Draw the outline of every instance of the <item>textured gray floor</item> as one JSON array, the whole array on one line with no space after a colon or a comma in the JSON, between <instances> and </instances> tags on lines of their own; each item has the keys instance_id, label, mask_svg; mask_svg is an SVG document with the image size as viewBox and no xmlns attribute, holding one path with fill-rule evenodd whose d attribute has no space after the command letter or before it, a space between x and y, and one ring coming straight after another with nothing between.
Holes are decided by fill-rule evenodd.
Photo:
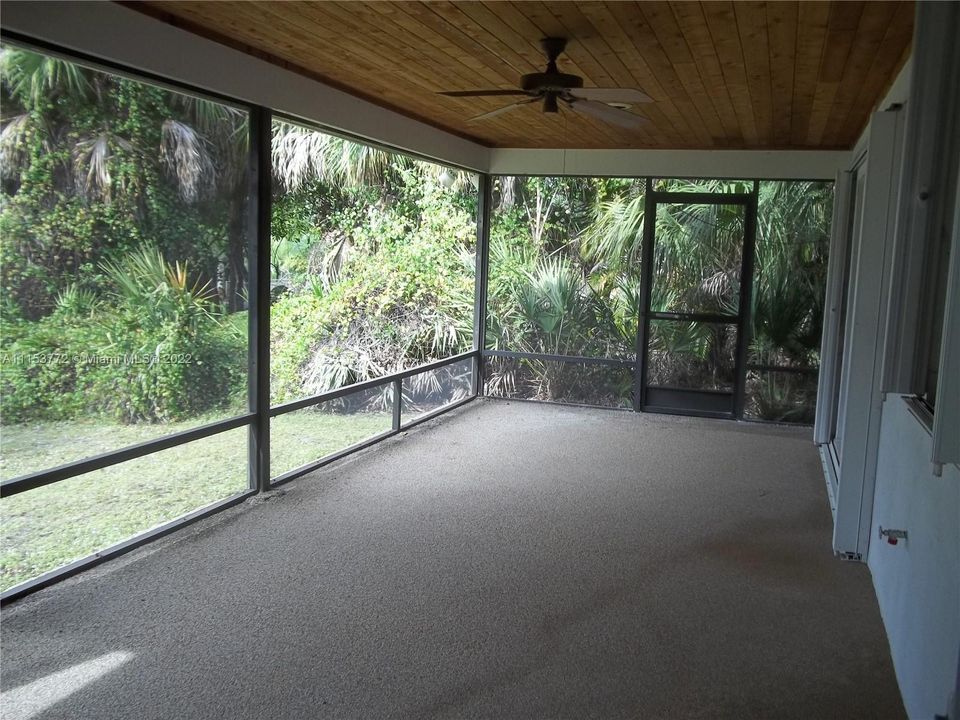
<instances>
[{"instance_id":1,"label":"textured gray floor","mask_svg":"<svg viewBox=\"0 0 960 720\"><path fill-rule=\"evenodd\" d=\"M239 508L8 607L2 617L2 676L6 717L69 718L422 718L887 718L903 714L867 568L834 560L830 551L831 520L817 456L807 430L482 400L287 486L284 496Z\"/></svg>"}]
</instances>

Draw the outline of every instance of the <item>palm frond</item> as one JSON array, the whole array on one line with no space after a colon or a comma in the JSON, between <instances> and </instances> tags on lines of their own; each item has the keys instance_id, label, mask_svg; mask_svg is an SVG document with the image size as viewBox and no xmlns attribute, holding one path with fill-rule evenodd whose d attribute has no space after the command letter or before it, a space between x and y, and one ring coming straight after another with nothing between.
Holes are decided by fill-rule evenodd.
<instances>
[{"instance_id":1,"label":"palm frond","mask_svg":"<svg viewBox=\"0 0 960 720\"><path fill-rule=\"evenodd\" d=\"M627 198L618 196L606 201L599 203L593 223L585 233L582 249L586 258L600 262L607 267L615 269L638 267L640 262L643 233L645 195L641 193Z\"/></svg>"},{"instance_id":2,"label":"palm frond","mask_svg":"<svg viewBox=\"0 0 960 720\"><path fill-rule=\"evenodd\" d=\"M93 92L91 72L74 63L21 49L7 47L0 50L0 79L9 88L10 92L25 108L37 108L44 100L56 95L67 94L78 96L85 96Z\"/></svg>"},{"instance_id":3,"label":"palm frond","mask_svg":"<svg viewBox=\"0 0 960 720\"><path fill-rule=\"evenodd\" d=\"M272 162L274 174L286 191L295 191L311 180L325 178L327 170L327 145L329 136L297 125L276 121L273 125L272 148Z\"/></svg>"},{"instance_id":4,"label":"palm frond","mask_svg":"<svg viewBox=\"0 0 960 720\"><path fill-rule=\"evenodd\" d=\"M163 122L161 130L161 159L171 176L176 179L180 196L188 203L196 201L203 193L212 191L216 185L216 170L210 154L208 141L192 127L176 120L169 119Z\"/></svg>"},{"instance_id":5,"label":"palm frond","mask_svg":"<svg viewBox=\"0 0 960 720\"><path fill-rule=\"evenodd\" d=\"M390 169L396 166L409 166L417 161L368 145L354 142L332 135L291 123L275 122L273 127L272 158L275 176L287 192L299 189L309 182L319 180L350 188L379 184Z\"/></svg>"},{"instance_id":6,"label":"palm frond","mask_svg":"<svg viewBox=\"0 0 960 720\"><path fill-rule=\"evenodd\" d=\"M216 294L209 280L205 282L199 277L191 283L186 262L168 263L157 248L148 245L113 260L104 261L101 266L113 289L114 296L124 305L132 309L143 323L161 324L172 322L192 331L198 330L203 320L211 318L218 314L215 304Z\"/></svg>"},{"instance_id":7,"label":"palm frond","mask_svg":"<svg viewBox=\"0 0 960 720\"><path fill-rule=\"evenodd\" d=\"M175 105L184 110L197 130L207 136L213 136L223 131L226 126L233 132L243 126L246 115L242 110L219 102L192 95L178 93L173 96Z\"/></svg>"},{"instance_id":8,"label":"palm frond","mask_svg":"<svg viewBox=\"0 0 960 720\"><path fill-rule=\"evenodd\" d=\"M497 206L499 210L509 210L515 205L517 193L518 178L514 176L498 176L494 182L494 187L499 195L499 202Z\"/></svg>"},{"instance_id":9,"label":"palm frond","mask_svg":"<svg viewBox=\"0 0 960 720\"><path fill-rule=\"evenodd\" d=\"M75 283L70 283L63 290L59 292L56 298L56 310L67 317L79 317L92 315L102 304L98 296L93 290L82 288Z\"/></svg>"},{"instance_id":10,"label":"palm frond","mask_svg":"<svg viewBox=\"0 0 960 720\"><path fill-rule=\"evenodd\" d=\"M73 149L73 168L76 185L82 195L87 198L96 198L109 203L112 193L112 176L110 167L113 154L111 144L126 150L132 149L132 145L127 141L104 131L99 135L79 141Z\"/></svg>"},{"instance_id":11,"label":"palm frond","mask_svg":"<svg viewBox=\"0 0 960 720\"><path fill-rule=\"evenodd\" d=\"M4 179L14 179L18 177L21 170L28 165L30 157L27 144L29 133L34 130L31 113L22 113L8 118L0 131L0 176Z\"/></svg>"}]
</instances>

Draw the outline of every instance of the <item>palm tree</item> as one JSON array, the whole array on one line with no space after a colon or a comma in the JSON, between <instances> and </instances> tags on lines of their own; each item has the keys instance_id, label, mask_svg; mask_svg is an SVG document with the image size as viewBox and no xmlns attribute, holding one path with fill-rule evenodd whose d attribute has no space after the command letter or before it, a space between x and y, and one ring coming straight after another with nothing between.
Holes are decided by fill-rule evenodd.
<instances>
[{"instance_id":1,"label":"palm tree","mask_svg":"<svg viewBox=\"0 0 960 720\"><path fill-rule=\"evenodd\" d=\"M832 184L825 182L761 182L760 190L753 304L753 354L757 362L770 365L782 364L816 366L821 334L832 207Z\"/></svg>"},{"instance_id":2,"label":"palm tree","mask_svg":"<svg viewBox=\"0 0 960 720\"><path fill-rule=\"evenodd\" d=\"M536 254L527 259L521 239L491 238L490 309L493 335L511 349L547 352L552 338L543 334L542 314L555 317L543 277L536 274L538 255L561 252L567 261L580 259L579 292L569 295L575 306L563 309L565 335L581 339L598 326L598 308L610 312L630 348L639 308L645 197L638 182L603 196L600 186L594 186L592 223L581 231L559 233L557 248L537 243L531 227L528 247ZM815 363L820 331L832 189L830 183L762 183L760 187L754 288L751 362L770 364ZM740 206L682 203L658 206L652 309L737 314L745 216ZM665 374L711 387L730 382L732 338L727 328L700 323L659 323L653 328L652 349ZM747 192L743 183L724 181L658 181L658 188L678 192ZM508 186L517 205L522 205L526 184L539 179L514 179ZM523 273L504 270L523 265Z\"/></svg>"},{"instance_id":3,"label":"palm tree","mask_svg":"<svg viewBox=\"0 0 960 720\"><path fill-rule=\"evenodd\" d=\"M45 135L45 141L50 147L69 136L73 145L71 152L76 190L108 201L112 192L127 189L123 186L113 187L113 167L123 160L123 150L151 154L159 150L162 161L185 201L194 202L206 191L213 190L222 176L236 172L243 145L237 145L238 138L243 140L243 112L223 105L189 95L173 94L171 107L181 111L178 117L160 118L160 148L141 147L137 133L122 129L109 112L117 110L115 96L122 86L136 83L56 58L13 47L0 48L0 78L17 110L3 119L2 146L5 172L23 170L22 158L17 153L26 126ZM60 97L102 116L97 133L90 134L74 127L70 113L55 112L54 103Z\"/></svg>"},{"instance_id":4,"label":"palm tree","mask_svg":"<svg viewBox=\"0 0 960 720\"><path fill-rule=\"evenodd\" d=\"M760 184L753 307L753 337L758 341L771 343L781 351L800 355L818 345L832 200L832 184L819 182L764 182ZM743 233L742 214L734 206L685 204L660 206L654 262L653 308L709 312L735 312ZM596 217L584 244L586 254L596 262L609 267L638 266L642 242L644 201L641 193L627 198L616 197L598 205ZM727 189L723 181L671 181L670 191L714 192Z\"/></svg>"},{"instance_id":5,"label":"palm tree","mask_svg":"<svg viewBox=\"0 0 960 720\"><path fill-rule=\"evenodd\" d=\"M346 140L340 137L302 126L282 121L274 121L272 132L272 156L273 174L285 191L297 191L308 183L318 181L342 187L353 188L380 184L398 164L402 168L414 162L405 156L395 154L376 147Z\"/></svg>"},{"instance_id":6,"label":"palm tree","mask_svg":"<svg viewBox=\"0 0 960 720\"><path fill-rule=\"evenodd\" d=\"M272 164L274 177L284 192L297 191L312 182L320 182L346 190L374 187L387 188L402 170L411 170L424 176L438 177L446 173L451 179L450 188L455 191L476 185L476 175L434 163L423 161L373 145L357 142L320 130L276 119L272 129Z\"/></svg>"},{"instance_id":7,"label":"palm tree","mask_svg":"<svg viewBox=\"0 0 960 720\"><path fill-rule=\"evenodd\" d=\"M77 64L8 45L0 50L0 75L5 110L0 138L0 159L8 195L16 196L27 171L41 163L53 164L36 182L31 202L48 204L47 212L68 198L82 198L88 203L106 205L119 202L130 208L139 226L149 225L148 197L157 197L160 176L172 183L181 202L191 207L204 202L226 207L226 253L222 260L223 299L231 310L241 305L246 271L244 267L247 123L243 111L194 96L170 92L88 68ZM211 280L218 274L216 257L200 265ZM182 249L195 250L194 238L184 237L176 243ZM47 160L38 157L41 149Z\"/></svg>"}]
</instances>

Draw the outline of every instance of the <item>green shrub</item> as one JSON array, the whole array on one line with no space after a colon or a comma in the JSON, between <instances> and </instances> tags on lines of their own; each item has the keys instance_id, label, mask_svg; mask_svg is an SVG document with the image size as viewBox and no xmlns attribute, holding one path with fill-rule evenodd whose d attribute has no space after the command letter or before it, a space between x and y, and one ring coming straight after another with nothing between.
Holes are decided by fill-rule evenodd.
<instances>
[{"instance_id":1,"label":"green shrub","mask_svg":"<svg viewBox=\"0 0 960 720\"><path fill-rule=\"evenodd\" d=\"M338 257L336 280L325 287L318 283L316 275L301 276L298 286L277 296L271 310L271 389L274 402L317 393L413 366L468 349L471 342L476 230L470 208L458 205L458 195L448 193L429 177L410 175L405 169L398 199L392 204L366 205L363 214L343 212L329 232L350 249ZM282 278L287 279L301 268L300 263L285 259ZM274 236L274 245L291 238ZM335 249L321 242L316 246L324 250ZM276 224L274 231L286 229L283 224Z\"/></svg>"},{"instance_id":2,"label":"green shrub","mask_svg":"<svg viewBox=\"0 0 960 720\"><path fill-rule=\"evenodd\" d=\"M79 350L88 346L97 329L75 325L58 313L34 322L4 323L2 361L0 365L0 398L2 402L2 422L6 423L45 419L60 420L72 418L82 414L86 407L86 399L78 390L78 374L84 370L71 360Z\"/></svg>"},{"instance_id":3,"label":"green shrub","mask_svg":"<svg viewBox=\"0 0 960 720\"><path fill-rule=\"evenodd\" d=\"M210 320L194 329L171 322L148 329L143 328L136 316L118 317L118 331L108 336L111 341L103 354L110 358L127 358L123 363L96 365L79 379L79 391L94 404L92 411L125 422L146 421L150 422L183 420L233 402L239 406L245 390L246 355L244 338Z\"/></svg>"},{"instance_id":4,"label":"green shrub","mask_svg":"<svg viewBox=\"0 0 960 720\"><path fill-rule=\"evenodd\" d=\"M104 416L124 422L181 420L228 404L241 405L245 392L246 366L245 324L221 316L207 287L189 283L186 266L166 263L156 251L147 248L103 268L114 289L108 300L72 287L60 294L53 314L36 321L5 322L0 383L3 407L3 423L39 419L62 420L80 416Z\"/></svg>"}]
</instances>

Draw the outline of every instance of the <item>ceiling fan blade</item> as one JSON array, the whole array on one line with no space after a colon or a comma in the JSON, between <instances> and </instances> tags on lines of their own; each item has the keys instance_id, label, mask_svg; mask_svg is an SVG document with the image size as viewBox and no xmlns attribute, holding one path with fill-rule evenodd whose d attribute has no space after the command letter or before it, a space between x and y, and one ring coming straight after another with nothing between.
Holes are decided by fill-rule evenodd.
<instances>
[{"instance_id":1,"label":"ceiling fan blade","mask_svg":"<svg viewBox=\"0 0 960 720\"><path fill-rule=\"evenodd\" d=\"M587 100L575 100L567 103L570 108L575 112L590 116L608 123L629 129L636 129L642 127L649 121L645 118L611 106L604 103Z\"/></svg>"},{"instance_id":2,"label":"ceiling fan blade","mask_svg":"<svg viewBox=\"0 0 960 720\"><path fill-rule=\"evenodd\" d=\"M523 105L538 101L539 97L531 97L526 99L468 119L467 122L473 122L488 119L509 111Z\"/></svg>"},{"instance_id":3,"label":"ceiling fan blade","mask_svg":"<svg viewBox=\"0 0 960 720\"><path fill-rule=\"evenodd\" d=\"M574 88L569 91L572 96L580 99L608 103L618 103L633 104L654 102L650 96L638 89L632 88Z\"/></svg>"},{"instance_id":4,"label":"ceiling fan blade","mask_svg":"<svg viewBox=\"0 0 960 720\"><path fill-rule=\"evenodd\" d=\"M526 96L530 93L520 90L503 90L491 89L489 90L448 91L437 93L441 95L451 97L472 97L495 96Z\"/></svg>"}]
</instances>

